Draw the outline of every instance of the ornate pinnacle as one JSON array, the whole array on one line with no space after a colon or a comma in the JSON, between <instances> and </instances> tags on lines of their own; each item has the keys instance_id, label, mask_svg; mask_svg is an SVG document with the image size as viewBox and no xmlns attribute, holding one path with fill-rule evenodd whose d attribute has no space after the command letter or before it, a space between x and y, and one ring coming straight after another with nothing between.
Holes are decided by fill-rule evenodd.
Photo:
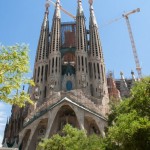
<instances>
[{"instance_id":1,"label":"ornate pinnacle","mask_svg":"<svg viewBox=\"0 0 150 150\"><path fill-rule=\"evenodd\" d=\"M93 0L89 0L89 4L92 5L93 4Z\"/></svg>"},{"instance_id":2,"label":"ornate pinnacle","mask_svg":"<svg viewBox=\"0 0 150 150\"><path fill-rule=\"evenodd\" d=\"M48 0L46 0L45 7L46 9L46 13L49 13L48 9L50 6L50 4Z\"/></svg>"}]
</instances>

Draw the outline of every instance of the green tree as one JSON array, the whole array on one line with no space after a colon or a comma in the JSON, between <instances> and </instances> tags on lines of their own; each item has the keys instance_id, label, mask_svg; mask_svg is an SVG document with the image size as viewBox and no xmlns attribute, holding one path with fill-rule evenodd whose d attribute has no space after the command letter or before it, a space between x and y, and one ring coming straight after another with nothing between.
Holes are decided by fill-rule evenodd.
<instances>
[{"instance_id":1,"label":"green tree","mask_svg":"<svg viewBox=\"0 0 150 150\"><path fill-rule=\"evenodd\" d=\"M24 45L19 45L17 44L13 46L4 46L0 45L0 101L2 101L10 104L14 104L22 107L23 106L25 105L25 102L33 103L32 102L29 96L21 87L26 84L34 85L33 81L26 78L25 79L25 74L29 72L29 63L28 50L29 50L28 46Z\"/></svg>"},{"instance_id":2,"label":"green tree","mask_svg":"<svg viewBox=\"0 0 150 150\"><path fill-rule=\"evenodd\" d=\"M37 150L71 150L103 150L103 139L100 137L102 136L94 135L87 136L85 131L74 128L72 126L68 125L66 125L63 130L61 134L62 135L57 134L55 135L49 139L45 139L41 142L39 144Z\"/></svg>"},{"instance_id":3,"label":"green tree","mask_svg":"<svg viewBox=\"0 0 150 150\"><path fill-rule=\"evenodd\" d=\"M110 126L108 130L106 143L107 143L106 149L109 150L149 150L150 148L150 78L148 77L143 79L139 82L136 82L134 86L131 91L131 96L127 99L126 99L113 109L111 114L109 116L109 124Z\"/></svg>"}]
</instances>

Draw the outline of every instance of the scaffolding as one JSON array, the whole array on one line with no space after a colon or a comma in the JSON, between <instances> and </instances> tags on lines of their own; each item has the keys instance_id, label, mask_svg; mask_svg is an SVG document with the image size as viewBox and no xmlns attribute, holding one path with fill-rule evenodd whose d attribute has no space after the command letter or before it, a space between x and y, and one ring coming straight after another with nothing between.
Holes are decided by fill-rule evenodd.
<instances>
[{"instance_id":1,"label":"scaffolding","mask_svg":"<svg viewBox=\"0 0 150 150\"><path fill-rule=\"evenodd\" d=\"M61 24L61 48L70 48L75 47L75 37L76 27L76 23L74 22L65 22Z\"/></svg>"}]
</instances>

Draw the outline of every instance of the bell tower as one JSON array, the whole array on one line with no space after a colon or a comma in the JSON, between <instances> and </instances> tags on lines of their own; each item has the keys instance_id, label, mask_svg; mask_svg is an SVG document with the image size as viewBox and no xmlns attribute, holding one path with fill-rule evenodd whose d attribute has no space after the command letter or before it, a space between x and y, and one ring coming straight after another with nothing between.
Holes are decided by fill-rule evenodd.
<instances>
[{"instance_id":1,"label":"bell tower","mask_svg":"<svg viewBox=\"0 0 150 150\"><path fill-rule=\"evenodd\" d=\"M76 81L77 89L81 89L84 88L87 92L89 88L89 86L88 65L88 57L87 40L87 32L85 24L85 18L82 6L82 4L81 0L78 0L78 5L76 19L76 54L75 52L76 58Z\"/></svg>"},{"instance_id":2,"label":"bell tower","mask_svg":"<svg viewBox=\"0 0 150 150\"><path fill-rule=\"evenodd\" d=\"M61 42L60 40L61 34L60 36L61 23L60 6L60 0L57 0L56 3L55 11L54 13L52 25L50 38L49 53L49 89L54 91L57 92L61 90L61 59L60 46Z\"/></svg>"},{"instance_id":3,"label":"bell tower","mask_svg":"<svg viewBox=\"0 0 150 150\"><path fill-rule=\"evenodd\" d=\"M100 38L98 30L98 26L94 12L93 5L92 6L92 1L90 1L90 21L89 25L90 39L90 49L89 64L90 78L91 84L90 82L91 95L99 99L99 100L96 101L97 104L102 105L106 105L106 107L107 107L109 100L106 76L105 69L104 59L102 50L102 46L100 40Z\"/></svg>"},{"instance_id":4,"label":"bell tower","mask_svg":"<svg viewBox=\"0 0 150 150\"><path fill-rule=\"evenodd\" d=\"M49 46L49 21L48 17L49 13L48 7L49 9L49 5L47 2L45 6L46 8L44 18L41 28L41 30L39 40L37 50L35 61L34 68L34 81L36 85L38 88L38 93L39 97L38 100L38 104L42 103L47 94L47 82L48 78L47 74L48 68L48 62Z\"/></svg>"}]
</instances>

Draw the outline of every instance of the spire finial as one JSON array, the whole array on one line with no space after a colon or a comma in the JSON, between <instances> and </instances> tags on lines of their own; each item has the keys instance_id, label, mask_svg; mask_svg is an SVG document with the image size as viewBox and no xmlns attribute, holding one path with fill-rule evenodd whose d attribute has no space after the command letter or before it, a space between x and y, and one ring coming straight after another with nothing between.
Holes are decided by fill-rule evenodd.
<instances>
[{"instance_id":1,"label":"spire finial","mask_svg":"<svg viewBox=\"0 0 150 150\"><path fill-rule=\"evenodd\" d=\"M48 0L46 0L45 7L46 9L46 13L49 13L48 9L50 6L50 4Z\"/></svg>"},{"instance_id":2,"label":"spire finial","mask_svg":"<svg viewBox=\"0 0 150 150\"><path fill-rule=\"evenodd\" d=\"M123 72L121 70L120 75L123 76Z\"/></svg>"},{"instance_id":3,"label":"spire finial","mask_svg":"<svg viewBox=\"0 0 150 150\"><path fill-rule=\"evenodd\" d=\"M56 14L55 14L57 18L61 18L60 9L60 0L56 0Z\"/></svg>"},{"instance_id":4,"label":"spire finial","mask_svg":"<svg viewBox=\"0 0 150 150\"><path fill-rule=\"evenodd\" d=\"M135 75L133 70L131 70L132 80L135 81L136 81Z\"/></svg>"},{"instance_id":5,"label":"spire finial","mask_svg":"<svg viewBox=\"0 0 150 150\"><path fill-rule=\"evenodd\" d=\"M93 23L94 26L98 27L98 26L95 15L93 5L93 0L89 0L90 7L90 11L91 23Z\"/></svg>"},{"instance_id":6,"label":"spire finial","mask_svg":"<svg viewBox=\"0 0 150 150\"><path fill-rule=\"evenodd\" d=\"M56 0L56 4L60 4L60 0Z\"/></svg>"},{"instance_id":7,"label":"spire finial","mask_svg":"<svg viewBox=\"0 0 150 150\"><path fill-rule=\"evenodd\" d=\"M80 15L78 16L83 15L82 0L78 0L78 8L77 15Z\"/></svg>"},{"instance_id":8,"label":"spire finial","mask_svg":"<svg viewBox=\"0 0 150 150\"><path fill-rule=\"evenodd\" d=\"M121 79L125 80L124 75L125 74L121 71L120 73L121 77Z\"/></svg>"},{"instance_id":9,"label":"spire finial","mask_svg":"<svg viewBox=\"0 0 150 150\"><path fill-rule=\"evenodd\" d=\"M134 73L132 69L131 71L131 75L134 75Z\"/></svg>"},{"instance_id":10,"label":"spire finial","mask_svg":"<svg viewBox=\"0 0 150 150\"><path fill-rule=\"evenodd\" d=\"M78 7L80 7L82 2L82 0L78 0Z\"/></svg>"},{"instance_id":11,"label":"spire finial","mask_svg":"<svg viewBox=\"0 0 150 150\"><path fill-rule=\"evenodd\" d=\"M93 5L93 0L89 0L89 4L92 5Z\"/></svg>"}]
</instances>

